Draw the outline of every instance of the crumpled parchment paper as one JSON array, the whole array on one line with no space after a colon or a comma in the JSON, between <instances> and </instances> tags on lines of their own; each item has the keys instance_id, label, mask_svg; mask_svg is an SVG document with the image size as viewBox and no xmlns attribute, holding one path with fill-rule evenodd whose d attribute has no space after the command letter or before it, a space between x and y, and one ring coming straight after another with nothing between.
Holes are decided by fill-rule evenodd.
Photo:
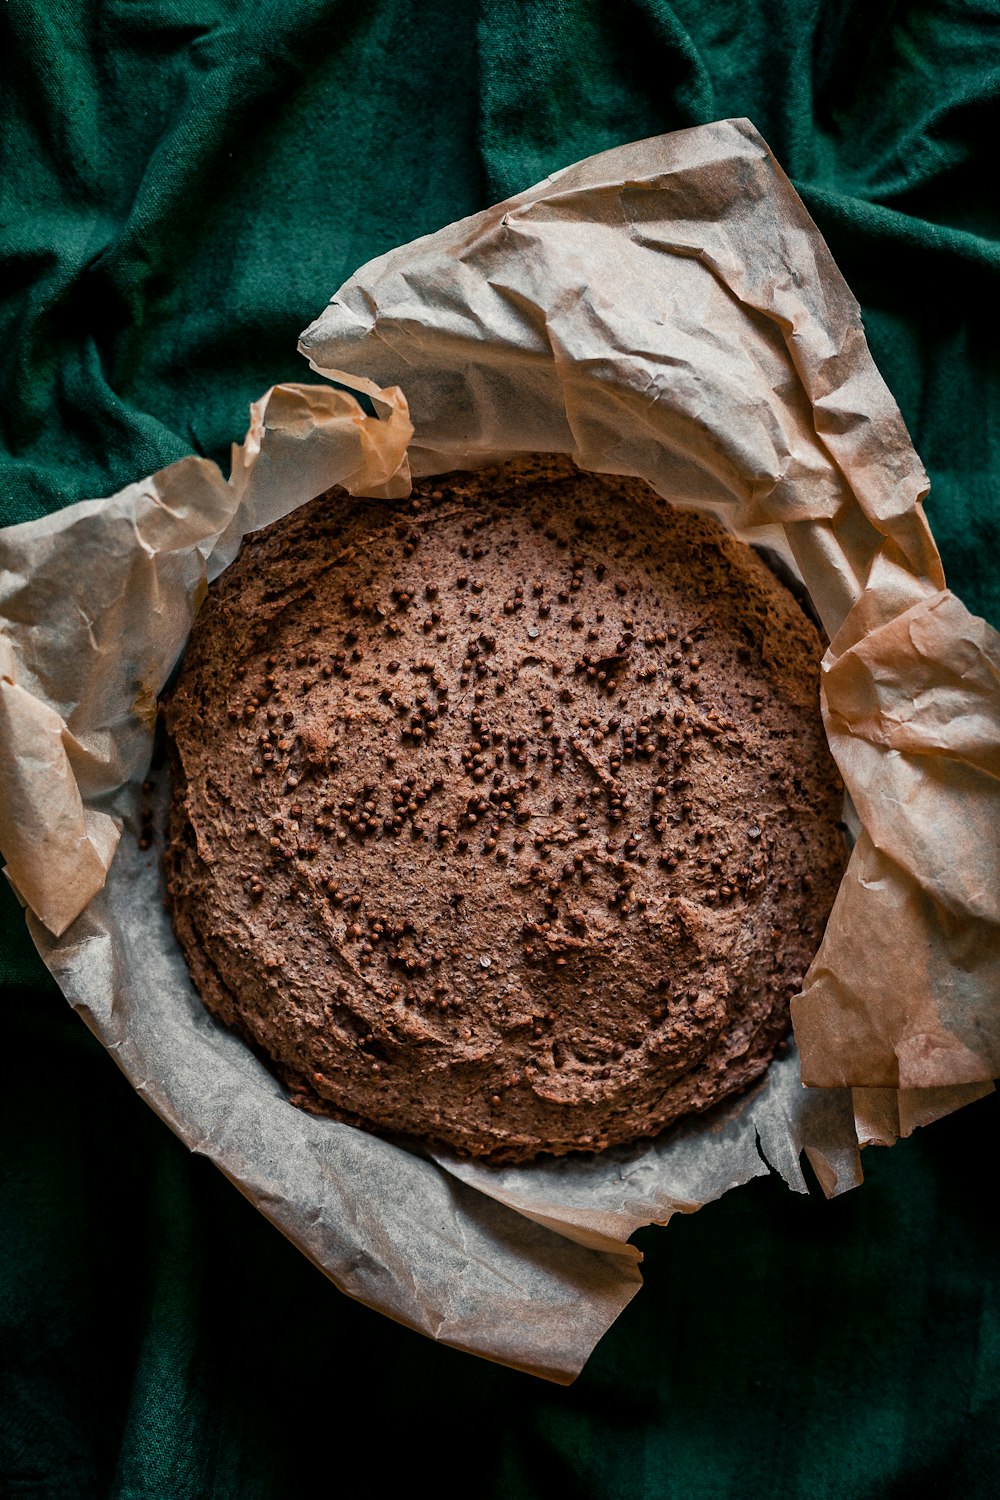
<instances>
[{"instance_id":1,"label":"crumpled parchment paper","mask_svg":"<svg viewBox=\"0 0 1000 1500\"><path fill-rule=\"evenodd\" d=\"M277 386L260 401L228 482L205 460L187 459L113 497L0 533L0 846L41 954L66 993L151 1105L192 1148L206 1154L345 1291L434 1338L557 1381L569 1382L640 1283L632 1231L694 1209L771 1168L801 1192L803 1151L829 1195L860 1181L859 1146L892 1140L987 1092L1000 1068L1000 637L948 592L921 505L928 482L867 349L856 305L797 196L748 121L729 121L626 146L573 166L516 198L375 260L352 277L300 342L314 369L368 395L376 416L333 387ZM745 539L775 547L800 571L831 640L821 675L822 707L858 837L823 943L793 1008L794 1048L748 1093L641 1146L505 1169L423 1155L292 1108L272 1075L200 1007L166 916L158 852L139 847L144 812L160 818L170 792L162 772L149 777L156 698L176 663L208 582L235 557L242 537L336 483L356 494L406 495L410 477L495 461L525 451L566 451L585 469L641 475L674 502L710 510Z\"/></svg>"}]
</instances>

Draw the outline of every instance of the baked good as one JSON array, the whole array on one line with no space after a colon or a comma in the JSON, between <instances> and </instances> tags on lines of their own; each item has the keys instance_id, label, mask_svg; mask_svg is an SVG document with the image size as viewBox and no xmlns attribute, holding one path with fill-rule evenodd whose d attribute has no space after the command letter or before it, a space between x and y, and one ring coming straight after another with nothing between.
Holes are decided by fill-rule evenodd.
<instances>
[{"instance_id":1,"label":"baked good","mask_svg":"<svg viewBox=\"0 0 1000 1500\"><path fill-rule=\"evenodd\" d=\"M708 517L671 508L640 480L582 474L567 458L537 457L474 473L453 473L416 484L411 501L387 503L328 493L253 537L208 594L165 711L175 779L166 859L173 923L205 1005L270 1059L298 1104L361 1126L500 1162L636 1140L741 1089L762 1072L788 1030L788 1006L816 949L843 870L839 783L817 709L820 637L797 603L755 554Z\"/></svg>"}]
</instances>

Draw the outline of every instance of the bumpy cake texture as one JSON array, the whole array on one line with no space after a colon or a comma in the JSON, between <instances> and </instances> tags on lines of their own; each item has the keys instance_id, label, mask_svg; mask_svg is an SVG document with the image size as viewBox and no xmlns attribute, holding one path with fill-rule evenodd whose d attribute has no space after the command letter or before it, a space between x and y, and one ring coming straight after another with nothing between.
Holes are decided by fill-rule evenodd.
<instances>
[{"instance_id":1,"label":"bumpy cake texture","mask_svg":"<svg viewBox=\"0 0 1000 1500\"><path fill-rule=\"evenodd\" d=\"M754 554L708 518L672 509L641 481L581 474L567 459L535 458L475 473L451 473L417 485L410 502L384 503L329 493L252 538L207 597L165 712L175 780L166 861L174 925L203 1002L266 1056L300 1105L370 1129L505 1163L636 1140L743 1088L763 1071L788 1030L788 1003L817 947L842 873L841 792L817 710L820 638L795 601Z\"/></svg>"}]
</instances>

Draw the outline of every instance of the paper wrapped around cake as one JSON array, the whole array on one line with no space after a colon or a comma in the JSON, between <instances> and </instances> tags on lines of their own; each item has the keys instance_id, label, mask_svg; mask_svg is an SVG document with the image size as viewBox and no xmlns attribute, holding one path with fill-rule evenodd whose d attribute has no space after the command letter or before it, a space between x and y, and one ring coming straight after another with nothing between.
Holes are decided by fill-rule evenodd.
<instances>
[{"instance_id":1,"label":"paper wrapped around cake","mask_svg":"<svg viewBox=\"0 0 1000 1500\"><path fill-rule=\"evenodd\" d=\"M789 183L747 122L725 122L621 148L577 165L504 204L395 251L357 272L301 341L315 369L367 395L373 415L331 387L277 387L260 402L228 482L207 462L189 458L108 500L87 502L0 536L0 845L41 953L64 990L152 1106L192 1148L205 1153L345 1291L435 1338L556 1380L569 1381L640 1282L631 1232L697 1207L772 1167L801 1192L803 1150L829 1194L859 1182L858 1146L895 1137L985 1092L998 1069L1000 656L996 634L948 593L922 508L927 481L864 341L856 305ZM236 555L242 537L336 484L359 495L406 496L410 477L496 462L530 451L570 454L585 471L642 476L664 497L714 514L744 539L774 547L799 570L830 639L821 679L825 722L859 835L823 941L793 1009L797 1051L775 1061L750 1091L644 1145L502 1168L426 1155L290 1107L282 1084L198 1002L164 909L160 852L142 834L163 818L170 789L162 772L148 786L157 698L174 668L207 585Z\"/></svg>"}]
</instances>

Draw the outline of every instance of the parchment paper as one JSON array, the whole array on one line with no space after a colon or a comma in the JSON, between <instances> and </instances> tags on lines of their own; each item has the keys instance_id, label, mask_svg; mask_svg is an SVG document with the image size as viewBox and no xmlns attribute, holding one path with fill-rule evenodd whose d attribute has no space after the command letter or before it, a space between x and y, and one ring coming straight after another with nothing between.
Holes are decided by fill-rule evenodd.
<instances>
[{"instance_id":1,"label":"parchment paper","mask_svg":"<svg viewBox=\"0 0 1000 1500\"><path fill-rule=\"evenodd\" d=\"M435 1338L558 1381L570 1381L640 1282L632 1231L694 1209L771 1168L801 1192L803 1150L828 1195L860 1181L859 1145L890 1141L987 1091L999 1070L1000 641L947 590L921 505L927 481L865 344L857 307L799 200L749 122L736 120L638 143L576 165L515 199L375 260L349 280L300 342L314 368L370 396L376 416L331 387L277 386L258 405L228 482L206 461L187 459L118 494L0 534L0 845L41 953L62 987L152 1106L191 1147L206 1154L345 1291ZM820 684L828 734L847 786L857 841L822 947L792 1008L805 1088L794 1048L751 1091L641 1147L499 1170L427 1156L295 1110L268 1071L200 1007L163 910L158 850L139 848L142 811L162 812L169 791L162 773L149 776L156 699L177 660L208 581L235 557L242 536L336 483L358 494L406 495L410 472L429 474L537 450L570 452L584 469L642 475L672 501L711 510L742 537L776 547L801 573L831 639Z\"/></svg>"}]
</instances>

